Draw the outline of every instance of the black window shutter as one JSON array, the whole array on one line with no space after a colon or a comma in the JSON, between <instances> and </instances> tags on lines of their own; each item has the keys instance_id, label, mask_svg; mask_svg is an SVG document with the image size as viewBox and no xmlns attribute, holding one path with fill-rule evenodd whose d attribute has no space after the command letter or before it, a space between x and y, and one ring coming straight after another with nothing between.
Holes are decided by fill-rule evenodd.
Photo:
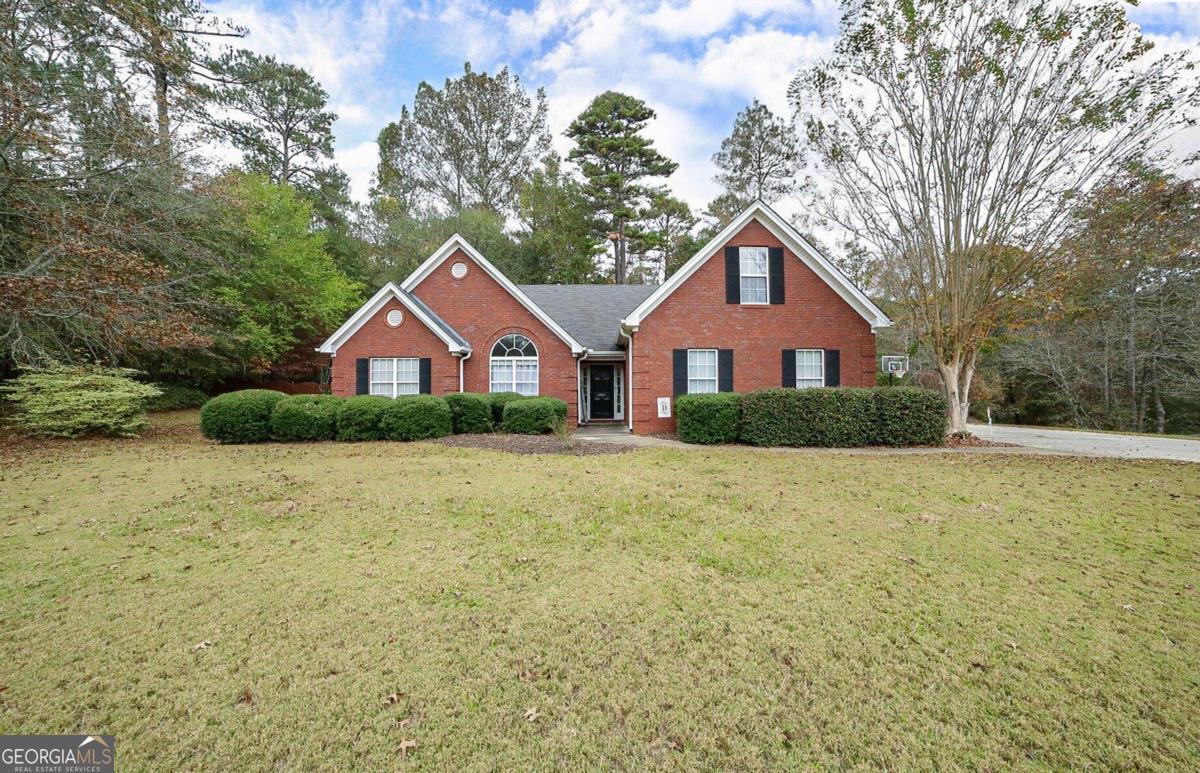
<instances>
[{"instance_id":1,"label":"black window shutter","mask_svg":"<svg viewBox=\"0 0 1200 773\"><path fill-rule=\"evenodd\" d=\"M785 300L784 265L784 253L782 247L770 247L769 252L769 304L783 304Z\"/></svg>"},{"instance_id":2,"label":"black window shutter","mask_svg":"<svg viewBox=\"0 0 1200 773\"><path fill-rule=\"evenodd\" d=\"M733 386L734 380L733 349L718 349L718 391L723 392L730 392L734 391Z\"/></svg>"},{"instance_id":3,"label":"black window shutter","mask_svg":"<svg viewBox=\"0 0 1200 773\"><path fill-rule=\"evenodd\" d=\"M673 352L673 391L674 397L688 393L688 355L686 349L675 349Z\"/></svg>"},{"instance_id":4,"label":"black window shutter","mask_svg":"<svg viewBox=\"0 0 1200 773\"><path fill-rule=\"evenodd\" d=\"M739 248L728 245L725 249L726 293L726 303L740 303L740 263Z\"/></svg>"},{"instance_id":5,"label":"black window shutter","mask_svg":"<svg viewBox=\"0 0 1200 773\"><path fill-rule=\"evenodd\" d=\"M826 349L824 352L825 386L832 387L840 386L840 351L835 349Z\"/></svg>"},{"instance_id":6,"label":"black window shutter","mask_svg":"<svg viewBox=\"0 0 1200 773\"><path fill-rule=\"evenodd\" d=\"M370 362L369 358L356 358L356 389L355 394L362 395L369 393L369 374Z\"/></svg>"},{"instance_id":7,"label":"black window shutter","mask_svg":"<svg viewBox=\"0 0 1200 773\"><path fill-rule=\"evenodd\" d=\"M790 388L796 387L796 349L782 349L782 386Z\"/></svg>"},{"instance_id":8,"label":"black window shutter","mask_svg":"<svg viewBox=\"0 0 1200 773\"><path fill-rule=\"evenodd\" d=\"M431 394L431 358L419 358L419 394Z\"/></svg>"}]
</instances>

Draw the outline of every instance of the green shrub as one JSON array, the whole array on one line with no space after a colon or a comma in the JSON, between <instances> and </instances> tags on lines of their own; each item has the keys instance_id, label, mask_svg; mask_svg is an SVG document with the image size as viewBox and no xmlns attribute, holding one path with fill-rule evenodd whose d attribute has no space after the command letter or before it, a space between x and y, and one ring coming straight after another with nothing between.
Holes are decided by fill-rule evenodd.
<instances>
[{"instance_id":1,"label":"green shrub","mask_svg":"<svg viewBox=\"0 0 1200 773\"><path fill-rule=\"evenodd\" d=\"M362 395L342 399L339 404L336 420L336 439L340 441L372 441L385 439L381 423L384 412L394 402L389 398L379 396Z\"/></svg>"},{"instance_id":2,"label":"green shrub","mask_svg":"<svg viewBox=\"0 0 1200 773\"><path fill-rule=\"evenodd\" d=\"M250 443L265 442L271 439L271 416L276 404L289 396L281 392L263 389L250 389L226 393L210 399L201 409L200 425L203 436L224 443Z\"/></svg>"},{"instance_id":3,"label":"green shrub","mask_svg":"<svg viewBox=\"0 0 1200 773\"><path fill-rule=\"evenodd\" d=\"M161 393L157 388L134 380L137 370L91 366L72 367L53 366L42 369L29 369L2 389L16 410L10 421L23 433L41 436L74 437L91 434L118 436L134 436L148 425L145 415L149 401Z\"/></svg>"},{"instance_id":4,"label":"green shrub","mask_svg":"<svg viewBox=\"0 0 1200 773\"><path fill-rule=\"evenodd\" d=\"M886 388L875 390L875 426L871 444L897 446L920 445L940 445L944 444L948 423L948 404L943 394L932 390L916 388Z\"/></svg>"},{"instance_id":5,"label":"green shrub","mask_svg":"<svg viewBox=\"0 0 1200 773\"><path fill-rule=\"evenodd\" d=\"M789 389L776 388L749 393L743 396L741 440L752 445L773 446L858 447L868 445L875 437L874 389L842 388Z\"/></svg>"},{"instance_id":6,"label":"green shrub","mask_svg":"<svg viewBox=\"0 0 1200 773\"><path fill-rule=\"evenodd\" d=\"M501 429L506 432L521 434L540 434L553 431L557 425L565 421L567 408L565 401L546 397L532 397L508 402L504 409Z\"/></svg>"},{"instance_id":7,"label":"green shrub","mask_svg":"<svg viewBox=\"0 0 1200 773\"><path fill-rule=\"evenodd\" d=\"M322 441L335 439L337 434L337 416L342 398L331 395L297 395L288 397L278 402L273 409L271 419L271 430L273 439L281 441Z\"/></svg>"},{"instance_id":8,"label":"green shrub","mask_svg":"<svg viewBox=\"0 0 1200 773\"><path fill-rule=\"evenodd\" d=\"M455 434L474 433L485 433L493 431L494 426L491 403L487 395L471 393L451 393L443 396L451 410L452 416L453 430Z\"/></svg>"},{"instance_id":9,"label":"green shrub","mask_svg":"<svg viewBox=\"0 0 1200 773\"><path fill-rule=\"evenodd\" d=\"M742 414L741 395L734 393L681 395L675 402L677 429L680 440L690 443L707 444L732 443L738 441Z\"/></svg>"},{"instance_id":10,"label":"green shrub","mask_svg":"<svg viewBox=\"0 0 1200 773\"><path fill-rule=\"evenodd\" d=\"M453 423L451 409L444 398L431 395L413 395L396 398L384 411L381 421L382 428L385 439L407 441L442 437L453 433Z\"/></svg>"},{"instance_id":11,"label":"green shrub","mask_svg":"<svg viewBox=\"0 0 1200 773\"><path fill-rule=\"evenodd\" d=\"M199 408L208 400L208 396L202 391L196 387L180 384L155 384L160 391L160 395L151 399L148 405L148 410L155 412L173 411Z\"/></svg>"},{"instance_id":12,"label":"green shrub","mask_svg":"<svg viewBox=\"0 0 1200 773\"><path fill-rule=\"evenodd\" d=\"M525 397L515 392L497 392L488 394L488 398L492 412L492 417L494 425L498 427L502 424L504 407L509 403L517 400L526 399Z\"/></svg>"}]
</instances>

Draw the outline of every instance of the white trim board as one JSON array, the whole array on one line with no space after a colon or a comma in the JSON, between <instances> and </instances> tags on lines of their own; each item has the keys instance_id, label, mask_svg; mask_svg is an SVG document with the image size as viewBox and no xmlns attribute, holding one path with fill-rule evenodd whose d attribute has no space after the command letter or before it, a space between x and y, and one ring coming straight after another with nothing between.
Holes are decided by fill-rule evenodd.
<instances>
[{"instance_id":1,"label":"white trim board","mask_svg":"<svg viewBox=\"0 0 1200 773\"><path fill-rule=\"evenodd\" d=\"M524 307L557 336L570 346L573 354L578 355L585 351L584 347L539 307L501 272L460 235L456 233L451 237L401 283L401 288L410 292L452 255L459 248L468 256Z\"/></svg>"},{"instance_id":2,"label":"white trim board","mask_svg":"<svg viewBox=\"0 0 1200 773\"><path fill-rule=\"evenodd\" d=\"M752 220L756 219L787 247L872 326L872 330L892 326L892 321L834 265L818 251L789 223L761 200L754 203L735 218L708 243L626 317L621 323L624 329L635 330L648 315L723 247L726 243Z\"/></svg>"},{"instance_id":3,"label":"white trim board","mask_svg":"<svg viewBox=\"0 0 1200 773\"><path fill-rule=\"evenodd\" d=\"M393 298L399 300L408 311L445 343L452 354L463 354L469 352L470 348L464 348L452 338L435 322L396 285L390 281L357 310L345 323L317 348L318 352L336 355L336 350Z\"/></svg>"}]
</instances>

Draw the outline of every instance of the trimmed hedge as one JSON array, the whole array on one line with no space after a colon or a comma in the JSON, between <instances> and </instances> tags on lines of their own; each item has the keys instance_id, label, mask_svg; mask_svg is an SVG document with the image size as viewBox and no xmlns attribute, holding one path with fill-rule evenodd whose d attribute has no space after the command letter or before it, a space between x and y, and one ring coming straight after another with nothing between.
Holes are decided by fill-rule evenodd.
<instances>
[{"instance_id":1,"label":"trimmed hedge","mask_svg":"<svg viewBox=\"0 0 1200 773\"><path fill-rule=\"evenodd\" d=\"M870 445L941 445L944 439L947 422L947 405L941 394L929 390L906 388L829 388L796 390L779 388L759 391L743 395L741 440L752 445L778 446L860 447Z\"/></svg>"},{"instance_id":2,"label":"trimmed hedge","mask_svg":"<svg viewBox=\"0 0 1200 773\"><path fill-rule=\"evenodd\" d=\"M373 441L385 439L381 423L384 412L393 402L390 398L379 396L362 395L346 398L340 398L336 419L336 440L341 441Z\"/></svg>"},{"instance_id":3,"label":"trimmed hedge","mask_svg":"<svg viewBox=\"0 0 1200 773\"><path fill-rule=\"evenodd\" d=\"M526 399L525 397L515 392L497 392L487 394L488 401L491 407L493 423L498 427L502 424L504 408L507 404L516 400Z\"/></svg>"},{"instance_id":4,"label":"trimmed hedge","mask_svg":"<svg viewBox=\"0 0 1200 773\"><path fill-rule=\"evenodd\" d=\"M678 437L684 442L702 444L734 443L738 440L741 427L742 410L740 393L726 393L681 395L675 403Z\"/></svg>"},{"instance_id":5,"label":"trimmed hedge","mask_svg":"<svg viewBox=\"0 0 1200 773\"><path fill-rule=\"evenodd\" d=\"M487 395L472 393L451 393L443 396L450 408L452 415L453 430L455 434L492 432L494 428L492 406Z\"/></svg>"},{"instance_id":6,"label":"trimmed hedge","mask_svg":"<svg viewBox=\"0 0 1200 773\"><path fill-rule=\"evenodd\" d=\"M540 434L553 431L555 427L565 420L567 413L567 406L564 401L546 397L531 397L507 402L504 408L501 427L503 431L519 434Z\"/></svg>"},{"instance_id":7,"label":"trimmed hedge","mask_svg":"<svg viewBox=\"0 0 1200 773\"><path fill-rule=\"evenodd\" d=\"M276 404L289 396L281 392L263 389L249 389L222 394L207 401L200 411L200 428L204 436L222 443L248 443L265 442L271 439L271 416Z\"/></svg>"},{"instance_id":8,"label":"trimmed hedge","mask_svg":"<svg viewBox=\"0 0 1200 773\"><path fill-rule=\"evenodd\" d=\"M330 395L300 395L290 396L278 402L274 407L271 418L271 430L273 439L281 441L322 441L335 439L337 435L337 418L341 402L340 398Z\"/></svg>"},{"instance_id":9,"label":"trimmed hedge","mask_svg":"<svg viewBox=\"0 0 1200 773\"><path fill-rule=\"evenodd\" d=\"M431 395L411 395L397 398L384 410L380 425L386 439L403 441L420 440L446 436L453 433L453 422L451 409L444 398Z\"/></svg>"},{"instance_id":10,"label":"trimmed hedge","mask_svg":"<svg viewBox=\"0 0 1200 773\"><path fill-rule=\"evenodd\" d=\"M874 390L876 405L876 424L872 443L878 445L902 446L911 445L943 445L948 427L948 403L944 395L932 389L906 388L883 388Z\"/></svg>"},{"instance_id":11,"label":"trimmed hedge","mask_svg":"<svg viewBox=\"0 0 1200 773\"><path fill-rule=\"evenodd\" d=\"M149 400L148 410L154 412L160 412L192 409L202 407L209 397L198 388L181 384L155 384L160 391L160 395Z\"/></svg>"}]
</instances>

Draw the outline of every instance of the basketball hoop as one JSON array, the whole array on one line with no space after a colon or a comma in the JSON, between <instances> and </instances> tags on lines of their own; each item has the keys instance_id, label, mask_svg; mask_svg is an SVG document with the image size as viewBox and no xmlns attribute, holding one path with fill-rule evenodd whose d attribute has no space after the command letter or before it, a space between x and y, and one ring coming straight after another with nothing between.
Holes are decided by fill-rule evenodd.
<instances>
[{"instance_id":1,"label":"basketball hoop","mask_svg":"<svg viewBox=\"0 0 1200 773\"><path fill-rule=\"evenodd\" d=\"M902 378L909 370L909 358L906 356L892 356L890 355L881 357L881 369L891 377Z\"/></svg>"}]
</instances>

